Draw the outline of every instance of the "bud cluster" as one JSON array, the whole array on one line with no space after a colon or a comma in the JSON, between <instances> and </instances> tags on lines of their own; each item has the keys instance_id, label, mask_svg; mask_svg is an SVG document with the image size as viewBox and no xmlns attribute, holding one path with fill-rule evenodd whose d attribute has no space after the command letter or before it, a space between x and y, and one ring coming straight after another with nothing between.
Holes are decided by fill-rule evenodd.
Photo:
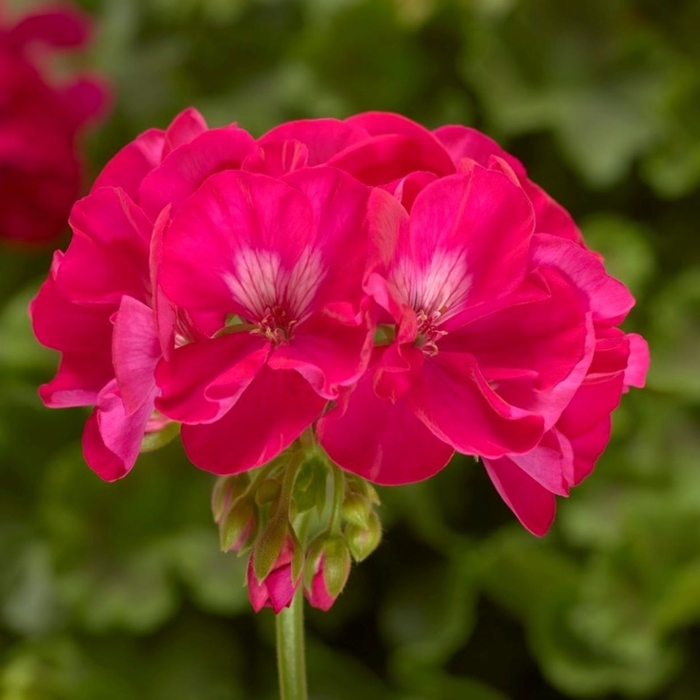
<instances>
[{"instance_id":1,"label":"bud cluster","mask_svg":"<svg viewBox=\"0 0 700 700\"><path fill-rule=\"evenodd\" d=\"M312 606L325 610L330 608L344 588L349 576L352 560L359 562L368 557L381 542L381 526L376 510L380 501L373 487L362 478L341 471L312 440L306 440L304 436L285 453L259 470L221 478L216 483L212 498L212 514L219 528L221 551L248 555L247 582L250 601L255 611L269 606L277 613L290 605L299 586L303 586L305 596Z\"/></svg>"}]
</instances>

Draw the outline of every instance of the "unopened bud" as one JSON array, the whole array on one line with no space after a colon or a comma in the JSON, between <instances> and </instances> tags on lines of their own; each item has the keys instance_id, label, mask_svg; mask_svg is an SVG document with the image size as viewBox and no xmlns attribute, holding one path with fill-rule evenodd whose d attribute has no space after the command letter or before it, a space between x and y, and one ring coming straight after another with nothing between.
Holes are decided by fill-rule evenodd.
<instances>
[{"instance_id":1,"label":"unopened bud","mask_svg":"<svg viewBox=\"0 0 700 700\"><path fill-rule=\"evenodd\" d=\"M342 509L342 516L345 521L360 528L367 528L369 525L369 521L372 511L372 503L367 497L358 493L352 493L343 500Z\"/></svg>"},{"instance_id":2,"label":"unopened bud","mask_svg":"<svg viewBox=\"0 0 700 700\"><path fill-rule=\"evenodd\" d=\"M216 482L212 494L212 500L211 504L213 517L215 522L219 523L227 511L234 499L243 493L249 484L249 478L247 474L238 475L219 478Z\"/></svg>"},{"instance_id":3,"label":"unopened bud","mask_svg":"<svg viewBox=\"0 0 700 700\"><path fill-rule=\"evenodd\" d=\"M360 562L367 558L378 546L380 543L382 535L380 520L375 511L371 511L366 528L351 524L347 525L345 532L347 544L354 561Z\"/></svg>"},{"instance_id":4,"label":"unopened bud","mask_svg":"<svg viewBox=\"0 0 700 700\"><path fill-rule=\"evenodd\" d=\"M279 480L272 478L266 478L257 489L255 495L256 502L260 507L275 500L278 496L281 490L281 484Z\"/></svg>"},{"instance_id":5,"label":"unopened bud","mask_svg":"<svg viewBox=\"0 0 700 700\"><path fill-rule=\"evenodd\" d=\"M251 603L255 611L259 612L263 607L272 607L275 613L279 613L283 608L290 606L299 583L299 577L294 578L293 569L293 562L299 545L292 536L288 536L284 541L270 570L264 577L258 578L255 572L254 563L255 552L249 560L247 574L248 592Z\"/></svg>"},{"instance_id":6,"label":"unopened bud","mask_svg":"<svg viewBox=\"0 0 700 700\"><path fill-rule=\"evenodd\" d=\"M226 552L243 550L251 543L255 536L258 522L257 509L254 503L248 497L243 497L233 503L219 524L221 551Z\"/></svg>"},{"instance_id":7,"label":"unopened bud","mask_svg":"<svg viewBox=\"0 0 700 700\"><path fill-rule=\"evenodd\" d=\"M307 560L308 573L306 578L305 593L307 599L312 606L327 611L333 604L346 585L349 576L351 565L351 559L349 549L343 537L322 535L312 543Z\"/></svg>"}]
</instances>

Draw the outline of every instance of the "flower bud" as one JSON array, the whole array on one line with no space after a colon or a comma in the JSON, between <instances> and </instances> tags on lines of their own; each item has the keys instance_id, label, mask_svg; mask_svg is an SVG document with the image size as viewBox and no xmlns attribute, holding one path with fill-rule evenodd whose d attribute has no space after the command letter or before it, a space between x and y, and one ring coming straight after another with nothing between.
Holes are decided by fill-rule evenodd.
<instances>
[{"instance_id":1,"label":"flower bud","mask_svg":"<svg viewBox=\"0 0 700 700\"><path fill-rule=\"evenodd\" d=\"M270 503L276 499L280 493L281 489L281 482L277 479L267 477L257 489L255 495L256 503L260 506Z\"/></svg>"},{"instance_id":2,"label":"flower bud","mask_svg":"<svg viewBox=\"0 0 700 700\"><path fill-rule=\"evenodd\" d=\"M345 586L349 576L351 565L351 559L347 544L342 537L321 535L311 546L306 564L308 572L305 588L305 594L307 599L312 606L325 611L329 610Z\"/></svg>"},{"instance_id":3,"label":"flower bud","mask_svg":"<svg viewBox=\"0 0 700 700\"><path fill-rule=\"evenodd\" d=\"M250 544L255 537L258 521L257 509L254 503L248 497L241 497L234 502L219 523L220 539L220 544L222 552L240 551Z\"/></svg>"},{"instance_id":4,"label":"flower bud","mask_svg":"<svg viewBox=\"0 0 700 700\"><path fill-rule=\"evenodd\" d=\"M219 478L216 482L212 494L212 500L211 504L214 521L218 524L226 513L234 499L245 491L249 483L249 478L247 474L242 474L233 476Z\"/></svg>"},{"instance_id":5,"label":"flower bud","mask_svg":"<svg viewBox=\"0 0 700 700\"><path fill-rule=\"evenodd\" d=\"M348 524L345 530L345 534L348 547L352 556L355 561L360 562L366 558L378 547L382 536L380 520L375 511L371 511L367 526L363 528L353 524Z\"/></svg>"},{"instance_id":6,"label":"flower bud","mask_svg":"<svg viewBox=\"0 0 700 700\"><path fill-rule=\"evenodd\" d=\"M358 493L351 493L344 500L342 506L342 516L345 521L359 528L364 529L368 527L372 511L372 503L367 497Z\"/></svg>"},{"instance_id":7,"label":"flower bud","mask_svg":"<svg viewBox=\"0 0 700 700\"><path fill-rule=\"evenodd\" d=\"M261 581L257 578L254 569L254 554L249 558L247 573L248 592L250 601L254 610L258 612L264 607L271 607L276 614L291 604L299 583L299 577L295 577L293 571L293 563L298 545L291 536L287 536L269 573Z\"/></svg>"}]
</instances>

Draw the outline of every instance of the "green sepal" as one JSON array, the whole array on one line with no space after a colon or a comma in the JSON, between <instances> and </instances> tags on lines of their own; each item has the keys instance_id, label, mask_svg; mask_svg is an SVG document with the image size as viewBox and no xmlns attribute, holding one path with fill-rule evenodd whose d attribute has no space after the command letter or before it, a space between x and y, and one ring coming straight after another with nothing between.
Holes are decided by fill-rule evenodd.
<instances>
[{"instance_id":1,"label":"green sepal","mask_svg":"<svg viewBox=\"0 0 700 700\"><path fill-rule=\"evenodd\" d=\"M323 550L323 575L326 588L330 596L335 599L343 590L347 582L352 564L350 552L346 543L342 537L338 536L334 536L326 540Z\"/></svg>"},{"instance_id":2,"label":"green sepal","mask_svg":"<svg viewBox=\"0 0 700 700\"><path fill-rule=\"evenodd\" d=\"M175 439L180 434L180 423L174 422L168 422L161 430L145 434L142 440L140 448L140 453L146 453L154 451L163 447Z\"/></svg>"},{"instance_id":3,"label":"green sepal","mask_svg":"<svg viewBox=\"0 0 700 700\"><path fill-rule=\"evenodd\" d=\"M252 553L253 561L253 571L258 582L263 581L272 570L284 546L285 541L291 530L286 513L271 519L259 536Z\"/></svg>"},{"instance_id":4,"label":"green sepal","mask_svg":"<svg viewBox=\"0 0 700 700\"><path fill-rule=\"evenodd\" d=\"M323 510L326 501L329 472L327 461L319 454L315 453L305 460L300 469L295 482L292 501L295 507L296 513L300 514L316 508L320 515Z\"/></svg>"},{"instance_id":5,"label":"green sepal","mask_svg":"<svg viewBox=\"0 0 700 700\"><path fill-rule=\"evenodd\" d=\"M362 528L349 524L345 530L345 534L349 550L354 560L360 562L367 558L379 545L382 537L381 524L376 512L372 511L369 518L368 527Z\"/></svg>"},{"instance_id":6,"label":"green sepal","mask_svg":"<svg viewBox=\"0 0 700 700\"><path fill-rule=\"evenodd\" d=\"M226 552L243 549L254 539L258 521L256 505L248 497L241 497L234 502L221 521L219 529L221 551Z\"/></svg>"}]
</instances>

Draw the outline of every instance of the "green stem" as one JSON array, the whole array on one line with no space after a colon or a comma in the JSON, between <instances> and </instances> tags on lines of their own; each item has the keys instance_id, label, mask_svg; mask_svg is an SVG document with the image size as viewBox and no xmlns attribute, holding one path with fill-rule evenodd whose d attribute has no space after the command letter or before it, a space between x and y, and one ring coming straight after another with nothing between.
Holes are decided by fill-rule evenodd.
<instances>
[{"instance_id":1,"label":"green stem","mask_svg":"<svg viewBox=\"0 0 700 700\"><path fill-rule=\"evenodd\" d=\"M277 655L281 700L308 700L307 690L303 615L304 596L301 585L295 595L291 606L282 610L276 617Z\"/></svg>"}]
</instances>

